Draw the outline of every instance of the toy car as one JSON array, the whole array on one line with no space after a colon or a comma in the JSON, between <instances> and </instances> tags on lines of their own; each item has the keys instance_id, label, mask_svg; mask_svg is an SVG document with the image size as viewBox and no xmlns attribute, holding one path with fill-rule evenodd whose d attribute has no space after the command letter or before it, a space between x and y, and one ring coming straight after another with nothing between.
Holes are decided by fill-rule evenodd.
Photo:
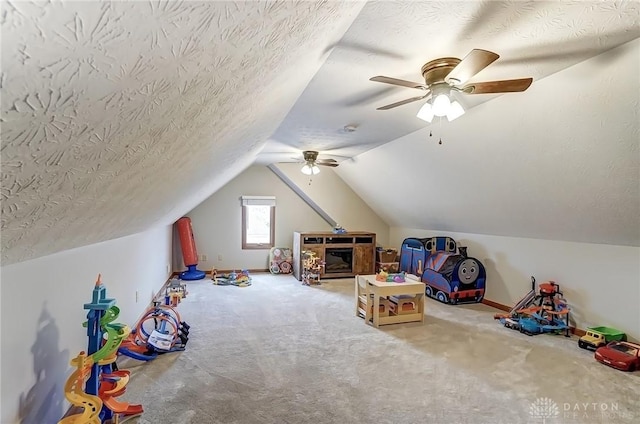
<instances>
[{"instance_id":1,"label":"toy car","mask_svg":"<svg viewBox=\"0 0 640 424\"><path fill-rule=\"evenodd\" d=\"M614 368L625 371L633 371L640 368L640 344L620 341L613 341L606 345L596 349L594 356L597 361Z\"/></svg>"},{"instance_id":2,"label":"toy car","mask_svg":"<svg viewBox=\"0 0 640 424\"><path fill-rule=\"evenodd\" d=\"M502 318L501 321L503 323L504 327L516 330L520 330L520 325L518 321L511 318Z\"/></svg>"},{"instance_id":3,"label":"toy car","mask_svg":"<svg viewBox=\"0 0 640 424\"><path fill-rule=\"evenodd\" d=\"M587 328L586 334L581 337L578 342L579 347L585 349L590 349L594 350L613 341L626 341L626 333L611 327L599 326L601 327L591 327Z\"/></svg>"},{"instance_id":4,"label":"toy car","mask_svg":"<svg viewBox=\"0 0 640 424\"><path fill-rule=\"evenodd\" d=\"M519 331L524 334L531 335L539 334L543 332L542 327L535 319L531 318L521 318L519 321Z\"/></svg>"}]
</instances>

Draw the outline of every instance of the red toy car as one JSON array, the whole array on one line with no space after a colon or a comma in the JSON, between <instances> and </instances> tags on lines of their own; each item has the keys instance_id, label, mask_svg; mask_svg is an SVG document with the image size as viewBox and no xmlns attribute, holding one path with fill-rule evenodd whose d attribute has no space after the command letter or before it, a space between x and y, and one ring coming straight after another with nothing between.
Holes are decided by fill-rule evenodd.
<instances>
[{"instance_id":1,"label":"red toy car","mask_svg":"<svg viewBox=\"0 0 640 424\"><path fill-rule=\"evenodd\" d=\"M614 368L625 371L633 371L640 368L640 345L635 343L620 341L613 341L605 346L597 348L594 355L596 360Z\"/></svg>"}]
</instances>

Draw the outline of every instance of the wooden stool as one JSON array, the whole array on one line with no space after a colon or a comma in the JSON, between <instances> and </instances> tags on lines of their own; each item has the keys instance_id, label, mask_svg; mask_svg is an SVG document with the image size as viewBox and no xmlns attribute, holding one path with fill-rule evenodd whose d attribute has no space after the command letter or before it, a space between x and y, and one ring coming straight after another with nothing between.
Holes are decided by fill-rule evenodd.
<instances>
[{"instance_id":1,"label":"wooden stool","mask_svg":"<svg viewBox=\"0 0 640 424\"><path fill-rule=\"evenodd\" d=\"M379 314L380 317L388 317L391 309L391 303L386 299L380 299ZM358 300L358 304L359 316L365 319L364 312L366 309L366 304L367 302L365 297L359 296ZM368 316L372 318L373 312L373 297L374 296L370 295L369 306L369 312Z\"/></svg>"},{"instance_id":2,"label":"wooden stool","mask_svg":"<svg viewBox=\"0 0 640 424\"><path fill-rule=\"evenodd\" d=\"M412 314L417 312L417 299L413 296L393 296L389 298L390 309L392 314L398 315L405 314Z\"/></svg>"}]
</instances>

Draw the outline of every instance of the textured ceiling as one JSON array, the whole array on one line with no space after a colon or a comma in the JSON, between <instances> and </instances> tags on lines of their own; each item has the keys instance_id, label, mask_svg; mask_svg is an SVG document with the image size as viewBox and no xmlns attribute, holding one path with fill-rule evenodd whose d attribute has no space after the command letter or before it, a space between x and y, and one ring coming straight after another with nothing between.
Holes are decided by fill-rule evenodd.
<instances>
[{"instance_id":1,"label":"textured ceiling","mask_svg":"<svg viewBox=\"0 0 640 424\"><path fill-rule=\"evenodd\" d=\"M390 226L606 244L640 246L640 70L640 38L539 81L521 96L504 96L478 106L453 122L418 131L360 155L355 163L347 161L335 170Z\"/></svg>"},{"instance_id":2,"label":"textured ceiling","mask_svg":"<svg viewBox=\"0 0 640 424\"><path fill-rule=\"evenodd\" d=\"M2 143L1 220L3 265L142 231L160 222L171 223L252 162L255 150L272 134L326 57L326 47L340 38L363 6L359 3L317 2L118 2L97 4L92 2L14 2L2 2L2 72L0 78L2 93Z\"/></svg>"},{"instance_id":3,"label":"textured ceiling","mask_svg":"<svg viewBox=\"0 0 640 424\"><path fill-rule=\"evenodd\" d=\"M290 157L299 147L344 156L359 155L346 162L335 170L390 226L624 245L640 245L640 196L639 73L640 49L635 41L640 35L640 3L599 1L525 2L521 1L401 2L368 2L264 148L265 152L283 151L287 154L260 154L266 160ZM496 52L502 57L471 79L477 81L533 77L533 85L524 93L458 96L468 113L454 121L426 123L414 117L424 101L378 112L376 107L419 95L416 90L371 82L369 77L383 75L421 82L420 67L431 59L452 56L462 58L475 47ZM342 130L348 123L359 126L354 133Z\"/></svg>"},{"instance_id":4,"label":"textured ceiling","mask_svg":"<svg viewBox=\"0 0 640 424\"><path fill-rule=\"evenodd\" d=\"M541 134L513 133L520 116L513 108L521 102L533 116L544 112L547 103L526 103L548 76L638 37L638 2L630 2L344 2L115 2L111 3L3 1L2 5L1 136L2 261L3 265L142 231L154 225L173 222L248 166L267 142L263 150L295 152L310 147L345 155L357 154L427 127L414 116L419 103L381 113L374 107L414 95L409 89L386 87L367 80L379 74L420 81L419 68L425 61L442 56L462 57L474 47L498 52L502 58L477 76L477 80L533 76L535 80L529 92L499 96L467 96L462 101L471 110L456 122L456 139L492 139L483 129L499 127L521 148L521 155L541 155L534 143ZM467 214L438 217L439 227L463 231L471 221L478 232L494 229L493 217L485 215L472 222ZM474 153L488 182L510 177L492 165L494 153L479 147ZM558 112L563 119L538 122L547 132L555 132L555 124L569 127L586 123L586 118L572 119L577 102ZM622 86L609 83L619 72L614 70L602 86L579 87L574 96L591 93L595 99L610 99L603 90ZM514 189L495 189L490 200L504 202ZM637 135L637 126L625 125L618 136L625 140ZM594 242L589 229L579 221L573 231ZM565 193L581 182L570 179L558 184ZM577 78L589 79L601 70L594 65ZM578 195L572 207L593 206ZM379 212L394 224L393 211L381 208ZM614 168L620 156L610 157L603 166ZM426 228L435 221L406 220ZM342 130L346 124L358 124L356 133ZM501 233L522 234L514 226ZM548 166L561 166L561 161L549 159ZM357 178L350 180L355 188L361 186ZM496 114L491 104L503 105ZM564 92L562 85L548 91ZM364 165L358 172L372 172ZM602 177L616 177L613 171Z\"/></svg>"},{"instance_id":5,"label":"textured ceiling","mask_svg":"<svg viewBox=\"0 0 640 424\"><path fill-rule=\"evenodd\" d=\"M265 160L286 158L301 148L324 151L345 156L355 155L429 125L414 116L424 102L417 102L385 111L376 111L377 107L419 95L419 91L369 81L370 76L383 75L424 83L420 72L421 66L432 59L451 56L462 58L474 48L489 50L502 56L470 81L481 81L533 77L534 85L541 79L640 36L639 18L640 3L629 1L491 1L369 1L342 39L336 42L330 55L265 148L265 152L286 151L286 156L264 155ZM468 109L500 96L483 94L471 96L458 96L458 100ZM358 124L358 131L350 133L342 129L349 124Z\"/></svg>"}]
</instances>

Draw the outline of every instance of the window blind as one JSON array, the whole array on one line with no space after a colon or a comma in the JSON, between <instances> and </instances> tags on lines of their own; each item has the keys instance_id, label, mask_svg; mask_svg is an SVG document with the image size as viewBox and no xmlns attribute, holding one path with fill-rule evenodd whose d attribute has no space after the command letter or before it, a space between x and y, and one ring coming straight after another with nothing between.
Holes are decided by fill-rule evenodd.
<instances>
[{"instance_id":1,"label":"window blind","mask_svg":"<svg viewBox=\"0 0 640 424\"><path fill-rule=\"evenodd\" d=\"M272 206L276 206L276 200L275 196L250 196L243 195L241 198L242 206L257 205Z\"/></svg>"}]
</instances>

